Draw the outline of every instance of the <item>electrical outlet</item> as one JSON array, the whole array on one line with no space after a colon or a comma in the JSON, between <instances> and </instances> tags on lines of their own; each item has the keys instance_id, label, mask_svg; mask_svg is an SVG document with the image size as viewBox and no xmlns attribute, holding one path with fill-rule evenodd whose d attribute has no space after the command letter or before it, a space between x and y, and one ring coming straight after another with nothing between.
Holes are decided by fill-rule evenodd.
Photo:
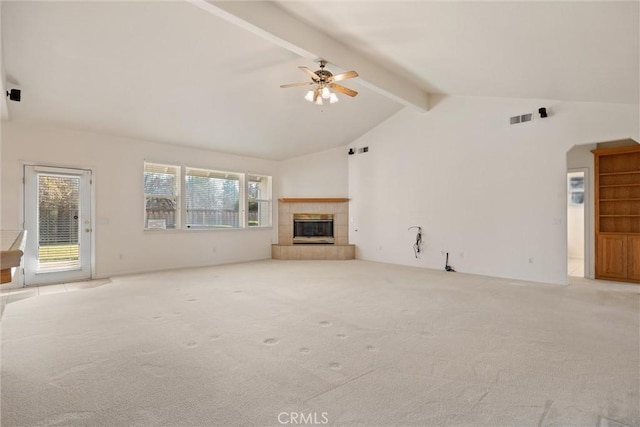
<instances>
[{"instance_id":1,"label":"electrical outlet","mask_svg":"<svg viewBox=\"0 0 640 427\"><path fill-rule=\"evenodd\" d=\"M445 252L443 249L441 252L441 256L445 256Z\"/></svg>"},{"instance_id":2,"label":"electrical outlet","mask_svg":"<svg viewBox=\"0 0 640 427\"><path fill-rule=\"evenodd\" d=\"M212 249L212 252L215 253L217 252L217 247L214 246Z\"/></svg>"}]
</instances>

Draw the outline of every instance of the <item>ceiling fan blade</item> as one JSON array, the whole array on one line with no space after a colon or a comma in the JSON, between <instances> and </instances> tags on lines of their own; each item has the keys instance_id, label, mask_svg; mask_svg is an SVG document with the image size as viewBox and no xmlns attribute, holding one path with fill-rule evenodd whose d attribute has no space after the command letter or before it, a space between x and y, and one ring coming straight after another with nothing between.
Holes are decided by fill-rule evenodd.
<instances>
[{"instance_id":1,"label":"ceiling fan blade","mask_svg":"<svg viewBox=\"0 0 640 427\"><path fill-rule=\"evenodd\" d=\"M283 88L286 88L293 87L310 85L315 84L312 82L304 82L300 83L295 83L282 85L279 87Z\"/></svg>"},{"instance_id":2,"label":"ceiling fan blade","mask_svg":"<svg viewBox=\"0 0 640 427\"><path fill-rule=\"evenodd\" d=\"M314 92L313 102L316 103L318 98L320 95L320 91L316 89Z\"/></svg>"},{"instance_id":3,"label":"ceiling fan blade","mask_svg":"<svg viewBox=\"0 0 640 427\"><path fill-rule=\"evenodd\" d=\"M358 92L340 85L334 84L330 84L329 86L333 89L344 94L349 96L354 97L358 94Z\"/></svg>"},{"instance_id":4,"label":"ceiling fan blade","mask_svg":"<svg viewBox=\"0 0 640 427\"><path fill-rule=\"evenodd\" d=\"M310 69L304 66L297 67L305 73L308 74L311 78L315 80L319 80L320 78L317 74Z\"/></svg>"},{"instance_id":5,"label":"ceiling fan blade","mask_svg":"<svg viewBox=\"0 0 640 427\"><path fill-rule=\"evenodd\" d=\"M355 71L350 71L336 75L334 75L332 81L340 81L356 77L358 77L358 73Z\"/></svg>"}]
</instances>

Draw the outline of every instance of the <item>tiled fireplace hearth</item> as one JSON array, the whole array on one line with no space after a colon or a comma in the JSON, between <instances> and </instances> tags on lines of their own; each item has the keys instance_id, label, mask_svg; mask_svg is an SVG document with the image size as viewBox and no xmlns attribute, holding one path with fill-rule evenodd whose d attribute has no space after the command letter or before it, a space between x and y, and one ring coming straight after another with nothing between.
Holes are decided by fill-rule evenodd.
<instances>
[{"instance_id":1,"label":"tiled fireplace hearth","mask_svg":"<svg viewBox=\"0 0 640 427\"><path fill-rule=\"evenodd\" d=\"M355 245L350 245L348 239L348 198L284 198L279 200L278 211L278 244L272 245L272 258L284 260L346 260L355 258ZM294 216L296 223L294 228ZM332 228L333 236L330 236Z\"/></svg>"}]
</instances>

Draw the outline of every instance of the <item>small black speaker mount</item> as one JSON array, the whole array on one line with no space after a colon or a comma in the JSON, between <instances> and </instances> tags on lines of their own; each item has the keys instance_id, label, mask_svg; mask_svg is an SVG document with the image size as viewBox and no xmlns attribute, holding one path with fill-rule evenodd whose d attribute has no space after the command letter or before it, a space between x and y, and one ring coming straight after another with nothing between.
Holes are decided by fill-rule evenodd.
<instances>
[{"instance_id":1,"label":"small black speaker mount","mask_svg":"<svg viewBox=\"0 0 640 427\"><path fill-rule=\"evenodd\" d=\"M12 102L13 101L20 102L21 100L21 90L19 89L10 89L12 90L6 92L6 94Z\"/></svg>"},{"instance_id":2,"label":"small black speaker mount","mask_svg":"<svg viewBox=\"0 0 640 427\"><path fill-rule=\"evenodd\" d=\"M548 117L547 109L544 107L542 107L538 109L538 113L539 112L541 118L545 118Z\"/></svg>"}]
</instances>

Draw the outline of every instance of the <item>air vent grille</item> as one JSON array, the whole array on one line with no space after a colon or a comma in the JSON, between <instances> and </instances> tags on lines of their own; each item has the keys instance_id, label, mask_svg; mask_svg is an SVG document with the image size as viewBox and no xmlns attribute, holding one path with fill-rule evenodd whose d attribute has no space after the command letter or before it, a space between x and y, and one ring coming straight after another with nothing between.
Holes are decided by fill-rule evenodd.
<instances>
[{"instance_id":1,"label":"air vent grille","mask_svg":"<svg viewBox=\"0 0 640 427\"><path fill-rule=\"evenodd\" d=\"M510 117L510 123L511 125L532 121L533 114L531 113L526 113L528 114L524 114Z\"/></svg>"}]
</instances>

